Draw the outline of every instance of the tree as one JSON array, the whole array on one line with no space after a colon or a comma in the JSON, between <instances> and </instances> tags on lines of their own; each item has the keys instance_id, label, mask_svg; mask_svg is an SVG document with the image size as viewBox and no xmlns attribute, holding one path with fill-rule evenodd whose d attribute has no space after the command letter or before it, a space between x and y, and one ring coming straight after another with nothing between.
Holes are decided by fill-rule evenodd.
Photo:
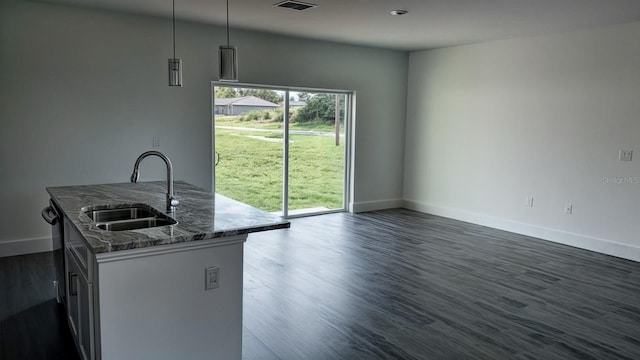
<instances>
[{"instance_id":1,"label":"tree","mask_svg":"<svg viewBox=\"0 0 640 360\"><path fill-rule=\"evenodd\" d=\"M248 89L228 87L217 87L215 90L215 98L230 98L250 96L254 96L267 101L278 104L283 101L283 96L277 92L273 90L265 89Z\"/></svg>"},{"instance_id":2,"label":"tree","mask_svg":"<svg viewBox=\"0 0 640 360\"><path fill-rule=\"evenodd\" d=\"M239 96L254 96L267 101L278 104L283 101L283 96L279 94L276 91L267 89L239 89Z\"/></svg>"},{"instance_id":3,"label":"tree","mask_svg":"<svg viewBox=\"0 0 640 360\"><path fill-rule=\"evenodd\" d=\"M236 91L235 88L229 87L216 87L215 92L215 97L218 98L233 98L238 96Z\"/></svg>"},{"instance_id":4,"label":"tree","mask_svg":"<svg viewBox=\"0 0 640 360\"><path fill-rule=\"evenodd\" d=\"M318 94L311 96L305 97L306 101L306 106L299 109L296 117L296 121L301 123L314 121L331 122L335 121L335 115L336 107L335 109L336 94ZM340 108L342 115L344 110L344 96L340 96Z\"/></svg>"},{"instance_id":5,"label":"tree","mask_svg":"<svg viewBox=\"0 0 640 360\"><path fill-rule=\"evenodd\" d=\"M299 94L298 92L298 99L305 102L309 100L311 98L311 94L309 93L304 92L300 92Z\"/></svg>"}]
</instances>

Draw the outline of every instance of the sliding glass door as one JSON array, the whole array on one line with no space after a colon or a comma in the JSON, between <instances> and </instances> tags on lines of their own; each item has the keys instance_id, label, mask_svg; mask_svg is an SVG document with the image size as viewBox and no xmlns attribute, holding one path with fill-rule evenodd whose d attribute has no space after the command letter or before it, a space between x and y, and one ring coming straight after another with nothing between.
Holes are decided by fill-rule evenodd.
<instances>
[{"instance_id":1,"label":"sliding glass door","mask_svg":"<svg viewBox=\"0 0 640 360\"><path fill-rule=\"evenodd\" d=\"M348 95L336 93L310 92L291 92L289 106L291 110L287 129L289 134L288 165L288 211L290 215L321 212L345 208L346 149L345 142L345 101Z\"/></svg>"},{"instance_id":2,"label":"sliding glass door","mask_svg":"<svg viewBox=\"0 0 640 360\"><path fill-rule=\"evenodd\" d=\"M302 215L345 210L348 196L349 140L352 94L346 91L331 91L219 83L213 84L212 102L215 158L214 185L216 192L267 211L290 217Z\"/></svg>"}]
</instances>

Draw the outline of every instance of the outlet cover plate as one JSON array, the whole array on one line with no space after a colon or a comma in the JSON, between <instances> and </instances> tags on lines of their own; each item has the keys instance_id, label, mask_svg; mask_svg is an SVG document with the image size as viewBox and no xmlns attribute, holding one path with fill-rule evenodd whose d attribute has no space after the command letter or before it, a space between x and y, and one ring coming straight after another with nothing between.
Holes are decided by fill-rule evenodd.
<instances>
[{"instance_id":1,"label":"outlet cover plate","mask_svg":"<svg viewBox=\"0 0 640 360\"><path fill-rule=\"evenodd\" d=\"M622 161L632 161L633 151L634 150L625 150L621 149L620 151L619 149L619 160Z\"/></svg>"},{"instance_id":2,"label":"outlet cover plate","mask_svg":"<svg viewBox=\"0 0 640 360\"><path fill-rule=\"evenodd\" d=\"M214 289L219 288L220 284L220 267L218 266L210 266L212 267L207 267L205 270L205 290L210 290Z\"/></svg>"},{"instance_id":3,"label":"outlet cover plate","mask_svg":"<svg viewBox=\"0 0 640 360\"><path fill-rule=\"evenodd\" d=\"M573 205L569 203L566 203L565 206L565 214L572 214L573 210Z\"/></svg>"},{"instance_id":4,"label":"outlet cover plate","mask_svg":"<svg viewBox=\"0 0 640 360\"><path fill-rule=\"evenodd\" d=\"M526 206L529 207L533 207L534 205L534 200L533 196L531 196L526 198Z\"/></svg>"}]
</instances>

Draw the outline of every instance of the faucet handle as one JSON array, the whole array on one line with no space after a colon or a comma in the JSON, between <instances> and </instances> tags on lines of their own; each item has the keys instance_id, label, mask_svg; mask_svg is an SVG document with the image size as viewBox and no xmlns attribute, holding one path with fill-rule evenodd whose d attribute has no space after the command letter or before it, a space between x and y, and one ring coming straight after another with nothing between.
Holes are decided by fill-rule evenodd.
<instances>
[{"instance_id":1,"label":"faucet handle","mask_svg":"<svg viewBox=\"0 0 640 360\"><path fill-rule=\"evenodd\" d=\"M174 207L179 205L179 200L175 199L176 198L171 198L170 200L170 204L173 208Z\"/></svg>"}]
</instances>

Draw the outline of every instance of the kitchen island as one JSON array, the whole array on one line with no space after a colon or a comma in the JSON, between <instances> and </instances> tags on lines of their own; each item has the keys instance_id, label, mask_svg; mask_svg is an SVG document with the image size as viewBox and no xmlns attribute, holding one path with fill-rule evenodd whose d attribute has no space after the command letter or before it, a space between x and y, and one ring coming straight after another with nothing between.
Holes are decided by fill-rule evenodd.
<instances>
[{"instance_id":1,"label":"kitchen island","mask_svg":"<svg viewBox=\"0 0 640 360\"><path fill-rule=\"evenodd\" d=\"M242 297L243 245L249 233L289 227L289 221L217 194L213 194L181 181L175 183L176 196L181 203L167 213L165 206L166 182L131 183L51 187L47 188L52 200L64 215L65 286L68 321L81 357L87 359L241 359L242 337ZM145 206L174 220L176 224L119 231L104 230L91 215L91 210L121 208L127 206Z\"/></svg>"}]
</instances>

